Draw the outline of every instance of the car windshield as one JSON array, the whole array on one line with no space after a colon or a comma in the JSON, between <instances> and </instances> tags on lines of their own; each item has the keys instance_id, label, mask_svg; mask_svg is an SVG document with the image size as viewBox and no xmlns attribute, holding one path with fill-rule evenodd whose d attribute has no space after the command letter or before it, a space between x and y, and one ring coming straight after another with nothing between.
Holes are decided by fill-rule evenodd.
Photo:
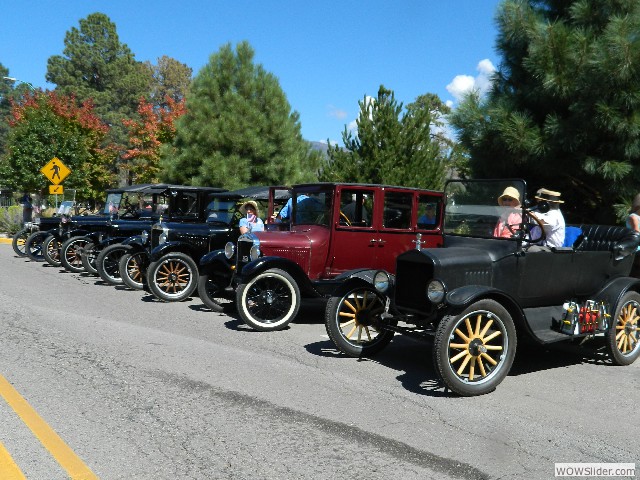
<instances>
[{"instance_id":1,"label":"car windshield","mask_svg":"<svg viewBox=\"0 0 640 480\"><path fill-rule=\"evenodd\" d=\"M502 234L495 229L501 224L510 224L510 228L516 229L520 226L514 225L522 222L522 207L521 202L525 197L525 183L521 180L505 180L475 181L450 181L445 188L446 205L445 210L444 233L448 234L487 238L494 238L499 236L503 238L510 238L513 232L507 231Z\"/></svg>"},{"instance_id":2,"label":"car windshield","mask_svg":"<svg viewBox=\"0 0 640 480\"><path fill-rule=\"evenodd\" d=\"M237 210L236 206L237 200L213 198L208 205L205 213L206 215L207 222L221 223L228 224L232 221Z\"/></svg>"},{"instance_id":3,"label":"car windshield","mask_svg":"<svg viewBox=\"0 0 640 480\"><path fill-rule=\"evenodd\" d=\"M107 215L113 213L117 213L122 197L122 193L121 192L117 193L108 193L103 210L103 214Z\"/></svg>"}]
</instances>

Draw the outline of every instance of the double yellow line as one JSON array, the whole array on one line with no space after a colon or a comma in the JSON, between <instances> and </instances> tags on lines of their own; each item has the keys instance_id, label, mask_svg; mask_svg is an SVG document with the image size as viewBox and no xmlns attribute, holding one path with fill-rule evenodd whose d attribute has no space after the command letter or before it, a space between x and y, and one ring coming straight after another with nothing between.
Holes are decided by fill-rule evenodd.
<instances>
[{"instance_id":1,"label":"double yellow line","mask_svg":"<svg viewBox=\"0 0 640 480\"><path fill-rule=\"evenodd\" d=\"M38 414L4 377L0 374L0 395L30 429L42 444L73 480L93 480L98 478L90 469ZM0 477L4 480L18 480L27 479L16 463L0 441Z\"/></svg>"}]
</instances>

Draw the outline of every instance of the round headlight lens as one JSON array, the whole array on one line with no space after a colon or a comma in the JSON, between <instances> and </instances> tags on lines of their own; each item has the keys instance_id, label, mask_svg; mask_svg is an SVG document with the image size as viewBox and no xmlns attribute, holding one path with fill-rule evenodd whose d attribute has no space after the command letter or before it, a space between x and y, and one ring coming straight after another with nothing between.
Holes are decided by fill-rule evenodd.
<instances>
[{"instance_id":1,"label":"round headlight lens","mask_svg":"<svg viewBox=\"0 0 640 480\"><path fill-rule=\"evenodd\" d=\"M231 259L233 256L235 252L235 246L233 242L227 242L224 248L225 256L227 259Z\"/></svg>"},{"instance_id":2,"label":"round headlight lens","mask_svg":"<svg viewBox=\"0 0 640 480\"><path fill-rule=\"evenodd\" d=\"M166 228L164 228L159 238L159 244L162 244L166 242L167 241L168 233L168 229Z\"/></svg>"},{"instance_id":3,"label":"round headlight lens","mask_svg":"<svg viewBox=\"0 0 640 480\"><path fill-rule=\"evenodd\" d=\"M427 296L429 300L433 303L438 304L444 300L446 292L443 283L438 280L432 280L427 287Z\"/></svg>"},{"instance_id":4,"label":"round headlight lens","mask_svg":"<svg viewBox=\"0 0 640 480\"><path fill-rule=\"evenodd\" d=\"M260 249L258 245L253 245L250 250L250 259L253 261L260 257L261 251L260 253Z\"/></svg>"},{"instance_id":5,"label":"round headlight lens","mask_svg":"<svg viewBox=\"0 0 640 480\"><path fill-rule=\"evenodd\" d=\"M379 271L375 273L373 281L374 281L374 286L376 290L382 293L386 292L388 290L390 282L390 277L386 271Z\"/></svg>"}]
</instances>

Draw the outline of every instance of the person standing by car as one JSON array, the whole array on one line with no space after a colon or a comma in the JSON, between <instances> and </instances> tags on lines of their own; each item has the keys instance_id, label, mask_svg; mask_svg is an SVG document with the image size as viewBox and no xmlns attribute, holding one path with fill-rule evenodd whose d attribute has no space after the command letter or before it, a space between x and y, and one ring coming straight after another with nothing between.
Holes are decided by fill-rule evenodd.
<instances>
[{"instance_id":1,"label":"person standing by car","mask_svg":"<svg viewBox=\"0 0 640 480\"><path fill-rule=\"evenodd\" d=\"M240 219L239 225L240 233L242 234L254 232L264 231L264 223L259 217L259 211L257 203L251 200L244 203L239 210L245 216Z\"/></svg>"},{"instance_id":2,"label":"person standing by car","mask_svg":"<svg viewBox=\"0 0 640 480\"><path fill-rule=\"evenodd\" d=\"M549 212L543 213L538 211L534 215L540 220L544 227L545 237L544 246L559 248L563 246L565 238L565 221L563 215L560 210L560 204L565 202L560 199L561 195L560 192L549 190L545 188L540 188L536 194L535 199L541 202L547 202L549 206Z\"/></svg>"},{"instance_id":3,"label":"person standing by car","mask_svg":"<svg viewBox=\"0 0 640 480\"><path fill-rule=\"evenodd\" d=\"M520 193L515 187L506 187L503 193L498 199L498 204L503 211L493 231L493 236L497 238L510 238L514 235L516 230L519 230L522 223L522 216L520 210Z\"/></svg>"},{"instance_id":4,"label":"person standing by car","mask_svg":"<svg viewBox=\"0 0 640 480\"><path fill-rule=\"evenodd\" d=\"M32 197L25 191L23 195L20 199L23 209L23 224L27 223L32 221L33 208Z\"/></svg>"},{"instance_id":5,"label":"person standing by car","mask_svg":"<svg viewBox=\"0 0 640 480\"><path fill-rule=\"evenodd\" d=\"M634 198L629 214L626 221L626 227L637 232L640 232L640 194L637 194ZM637 252L636 254L630 275L630 276L635 277L640 277L640 256ZM637 249L640 250L640 245Z\"/></svg>"}]
</instances>

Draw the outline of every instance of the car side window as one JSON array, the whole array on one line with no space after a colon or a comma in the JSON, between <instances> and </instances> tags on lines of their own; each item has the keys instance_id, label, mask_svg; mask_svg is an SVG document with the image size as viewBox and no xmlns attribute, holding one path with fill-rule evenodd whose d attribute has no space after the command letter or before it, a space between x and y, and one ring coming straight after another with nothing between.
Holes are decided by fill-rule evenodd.
<instances>
[{"instance_id":1,"label":"car side window","mask_svg":"<svg viewBox=\"0 0 640 480\"><path fill-rule=\"evenodd\" d=\"M383 225L385 228L396 229L410 229L411 227L413 197L413 193L399 192L387 192L385 194L383 220Z\"/></svg>"},{"instance_id":2,"label":"car side window","mask_svg":"<svg viewBox=\"0 0 640 480\"><path fill-rule=\"evenodd\" d=\"M372 223L371 213L372 207L373 191L345 189L341 191L340 200L340 214L339 223L341 226L362 227L370 227Z\"/></svg>"},{"instance_id":3,"label":"car side window","mask_svg":"<svg viewBox=\"0 0 640 480\"><path fill-rule=\"evenodd\" d=\"M417 225L419 229L424 229L429 230L436 229L440 223L439 217L441 209L441 198L428 195L420 195L418 200Z\"/></svg>"},{"instance_id":4,"label":"car side window","mask_svg":"<svg viewBox=\"0 0 640 480\"><path fill-rule=\"evenodd\" d=\"M180 192L180 193L175 200L174 209L174 214L178 216L190 216L197 217L198 213L198 198L197 194L190 192Z\"/></svg>"}]
</instances>

